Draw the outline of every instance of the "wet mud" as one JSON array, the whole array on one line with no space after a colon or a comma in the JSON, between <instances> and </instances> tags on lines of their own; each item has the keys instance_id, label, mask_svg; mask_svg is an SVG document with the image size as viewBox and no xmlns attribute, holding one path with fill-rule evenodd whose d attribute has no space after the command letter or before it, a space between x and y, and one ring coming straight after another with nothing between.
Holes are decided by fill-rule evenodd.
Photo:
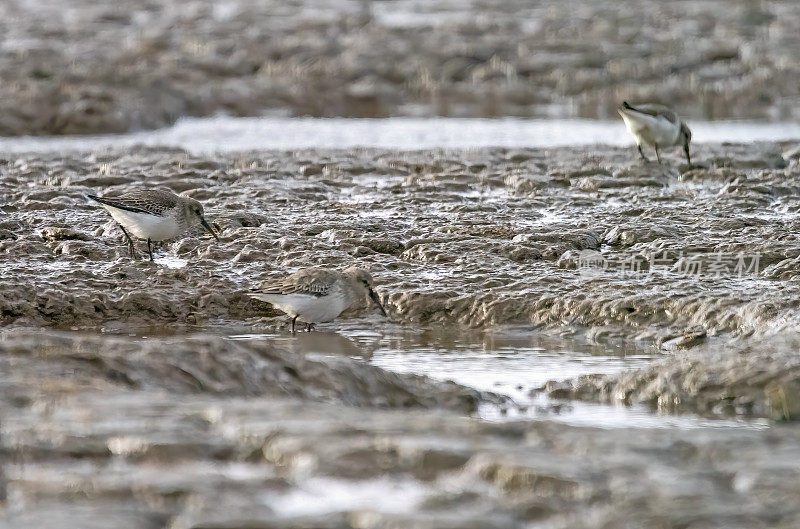
<instances>
[{"instance_id":1,"label":"wet mud","mask_svg":"<svg viewBox=\"0 0 800 529\"><path fill-rule=\"evenodd\" d=\"M329 0L316 2L177 0L165 2L134 1L110 4L79 0L50 0L42 2L11 1L0 4L0 26L6 39L0 53L0 135L108 133L162 127L182 116L281 114L330 117L433 116L554 116L617 117L613 109L624 99L675 104L689 117L711 119L730 117L787 120L797 116L798 83L795 65L800 27L793 2L706 0L676 3L647 0L564 2L560 0L493 2Z\"/></svg>"},{"instance_id":2,"label":"wet mud","mask_svg":"<svg viewBox=\"0 0 800 529\"><path fill-rule=\"evenodd\" d=\"M634 527L795 527L800 521L798 501L800 429L780 425L767 430L736 428L691 430L576 427L550 421L489 422L470 418L447 407L427 406L410 409L352 405L352 395L372 399L401 386L388 384L335 393L325 399L294 397L266 387L257 394L197 390L177 377L151 377L147 387L134 387L122 378L99 374L100 363L84 362L101 338L73 338L61 333L43 333L43 345L29 351L30 336L5 332L0 345L3 354L2 433L6 501L2 526L15 529L32 527L257 528L529 527L538 523L557 528ZM149 338L142 349L174 360L176 344L203 354L219 354L219 339L199 338L180 345L170 338ZM137 377L140 352L116 337L102 356L128 362L119 373ZM225 359L232 360L250 350L269 357L264 348L236 346ZM408 393L437 388L432 383L418 383ZM341 369L333 377L340 382L354 372ZM9 392L8 379L25 382ZM279 356L285 366L297 360Z\"/></svg>"},{"instance_id":3,"label":"wet mud","mask_svg":"<svg viewBox=\"0 0 800 529\"><path fill-rule=\"evenodd\" d=\"M41 398L65 397L82 391L114 388L143 391L231 396L290 397L303 400L332 401L346 405L391 408L446 408L468 414L475 412L478 404L484 402L502 403L504 399L499 396L462 387L452 383L436 383L416 375L398 375L345 357L310 359L301 354L261 341L231 341L218 336L197 334L160 338L134 339L127 336L104 336L67 333L60 334L29 330L18 330L0 334L5 373L9 374L3 389L8 402L28 403Z\"/></svg>"},{"instance_id":4,"label":"wet mud","mask_svg":"<svg viewBox=\"0 0 800 529\"><path fill-rule=\"evenodd\" d=\"M630 371L615 376L589 375L565 381L551 381L532 393L546 392L551 397L631 404L644 404L662 413L691 412L714 416L768 417L777 421L800 420L800 364L796 352L800 342L797 334L789 334L758 341L748 341L724 344L715 344L668 356L645 369Z\"/></svg>"},{"instance_id":5,"label":"wet mud","mask_svg":"<svg viewBox=\"0 0 800 529\"><path fill-rule=\"evenodd\" d=\"M285 325L285 317L246 295L249 289L306 265L342 267L355 262L371 270L392 322L480 327L525 323L540 327L584 329L593 341L611 341L631 336L672 350L690 347L717 336L760 336L800 330L798 264L800 164L796 144L699 146L695 155L699 165L685 166L672 156L665 165L639 163L633 149L598 148L394 152L375 150L265 152L207 155L147 148L79 154L13 155L2 160L0 250L3 261L0 319L4 324L82 329L126 325L200 325L229 320L272 329ZM105 211L85 199L87 193L118 193L144 185L165 187L200 200L221 238L218 243L198 229L158 248L156 263L128 258L122 233ZM345 314L369 316L379 326L381 318L364 304Z\"/></svg>"},{"instance_id":6,"label":"wet mud","mask_svg":"<svg viewBox=\"0 0 800 529\"><path fill-rule=\"evenodd\" d=\"M692 167L670 152L664 165L640 163L633 148L482 149L462 151L317 150L195 155L176 149L138 148L81 153L6 155L0 163L0 385L5 525L15 528L50 525L153 527L521 527L542 522L552 527L796 527L800 520L797 422L800 380L796 357L799 297L800 159L797 143L697 145ZM390 373L345 353L338 358L313 356L269 340L234 341L218 330L237 325L258 332L287 333L287 317L247 296L247 291L299 267L319 264L341 268L354 262L371 270L388 319L363 302L320 332L357 326L368 334L389 326L482 329L512 325L537 333L577 337L595 344L634 344L662 357L641 370L548 383L539 391L553 398L651 405L654 410L775 419L765 428L587 428L548 419L559 407L544 407L536 420L482 420L473 414L480 405L512 406L494 394L409 374ZM192 231L156 249L156 262L129 258L121 231L85 194L119 193L142 185L167 187L200 200L221 241Z\"/></svg>"}]
</instances>

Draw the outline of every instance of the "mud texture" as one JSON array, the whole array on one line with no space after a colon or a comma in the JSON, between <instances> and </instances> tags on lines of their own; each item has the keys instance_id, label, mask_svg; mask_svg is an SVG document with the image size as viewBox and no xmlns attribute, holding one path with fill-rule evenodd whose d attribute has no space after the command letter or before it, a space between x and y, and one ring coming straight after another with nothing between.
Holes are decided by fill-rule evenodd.
<instances>
[{"instance_id":1,"label":"mud texture","mask_svg":"<svg viewBox=\"0 0 800 529\"><path fill-rule=\"evenodd\" d=\"M779 425L766 432L752 429L644 430L580 428L549 421L489 422L464 417L445 397L464 392L407 376L385 375L381 384L362 384L364 373L381 371L349 360L328 371L330 380L353 385L334 389L316 376L314 364L260 344L235 344L217 337L125 339L60 333L5 330L0 341L2 368L0 400L4 409L0 441L4 459L3 527L18 529L33 527L226 528L514 528L542 524L556 528L639 527L791 528L800 523L800 466L800 429ZM421 395L435 400L409 411L406 400ZM245 364L252 370L245 376L239 367ZM373 405L378 398L388 399L379 408ZM304 369L296 379L291 369Z\"/></svg>"},{"instance_id":2,"label":"mud texture","mask_svg":"<svg viewBox=\"0 0 800 529\"><path fill-rule=\"evenodd\" d=\"M217 336L197 334L167 338L132 339L126 336L109 336L41 333L33 330L19 330L0 335L0 349L6 375L2 389L7 401L30 404L34 399L64 397L91 389L123 388L128 390L249 397L290 397L303 400L334 401L345 405L392 408L444 408L467 414L474 413L481 402L503 403L501 397L473 390L451 383L435 383L421 376L396 374L344 357L311 360L290 350L259 341L230 341Z\"/></svg>"},{"instance_id":3,"label":"mud texture","mask_svg":"<svg viewBox=\"0 0 800 529\"><path fill-rule=\"evenodd\" d=\"M800 432L796 423L689 429L599 429L564 425L544 406L537 420L490 422L467 416L479 405L508 406L499 396L416 376L392 374L358 360L303 355L279 340L234 341L213 331L224 326L286 331L287 318L245 295L250 288L302 266L362 264L372 270L389 322L364 303L319 332L355 324L376 334L388 326L475 327L515 324L537 331L580 335L600 344L635 340L663 351L666 357L641 372L547 384L551 397L646 403L664 411L795 419L800 408L800 373L796 359L798 320L800 150L788 144L698 145L695 166L680 165L675 152L664 165L638 163L632 149L601 148L397 152L380 150L264 152L200 156L178 150L147 148L79 154L6 156L0 166L0 385L1 514L3 527L262 528L666 527L791 528L800 525ZM85 199L85 193L118 193L141 185L164 186L200 199L222 240L191 232L158 248L155 262L129 258L121 233L104 211ZM705 263L738 252L761 256L757 270L683 269L690 258ZM632 255L644 262L635 273L621 268Z\"/></svg>"},{"instance_id":4,"label":"mud texture","mask_svg":"<svg viewBox=\"0 0 800 529\"><path fill-rule=\"evenodd\" d=\"M0 4L0 28L5 39L0 54L0 135L106 133L165 126L181 116L287 114L293 115L373 117L396 115L425 116L616 116L613 110L623 99L660 101L675 104L690 118L751 117L789 120L798 113L798 70L795 59L800 49L800 22L794 3L776 0L697 0L674 2L651 0L564 1L560 0L490 2L330 0L314 1L170 0L162 3L139 0L111 3L80 0L14 1Z\"/></svg>"},{"instance_id":5,"label":"mud texture","mask_svg":"<svg viewBox=\"0 0 800 529\"><path fill-rule=\"evenodd\" d=\"M796 144L699 145L694 166L680 165L675 157L663 165L639 163L632 149L584 148L397 152L376 150L268 152L192 156L183 151L145 148L84 154L14 156L2 160L0 240L0 320L4 325L116 331L140 327L198 329L232 322L263 330L286 329L287 317L249 296L249 289L303 266L322 265L342 268L355 262L371 270L391 322L410 325L491 327L506 324L523 324L583 335L600 344L633 339L672 352L730 340L787 335L800 331L800 249L796 235L800 229L800 157ZM775 416L775 397L764 388L769 384L797 383L795 375L782 369L796 348L779 345L768 351L752 346L737 377L727 378L728 350L684 362L678 355L666 372L633 375L642 379L581 382L575 396L617 395L616 384L622 384L624 400L649 402L670 410L712 411L733 398L735 413ZM143 258L129 259L122 235L105 211L83 198L86 193L117 193L143 185L167 187L201 200L222 241L194 232L162 246L153 265ZM677 369L684 377L700 371L719 395L701 403L669 385L647 383ZM377 330L389 323L364 303L343 314L343 320L356 317ZM787 390L783 409L795 410L797 394ZM764 383L751 392L750 376ZM556 393L573 394L572 388L553 388Z\"/></svg>"},{"instance_id":6,"label":"mud texture","mask_svg":"<svg viewBox=\"0 0 800 529\"><path fill-rule=\"evenodd\" d=\"M202 156L177 150L139 149L82 154L13 156L2 160L0 242L1 273L0 320L3 324L80 328L127 325L203 325L226 320L273 328L285 324L286 318L246 294L249 289L306 265L341 267L357 263L371 270L391 320L399 323L481 326L527 323L537 326L584 328L596 342L632 336L668 349L691 347L717 335L760 336L800 330L799 259L800 165L795 144L699 146L696 166L639 163L632 149L589 148L398 152L372 150L272 152ZM154 265L145 259L141 242L139 259L128 259L122 234L105 211L83 197L87 193L116 193L142 186L163 186L199 199L220 233L219 243L197 230L163 246ZM369 316L378 326L382 320L366 303L344 315ZM604 260L601 267L587 266L595 257Z\"/></svg>"},{"instance_id":7,"label":"mud texture","mask_svg":"<svg viewBox=\"0 0 800 529\"><path fill-rule=\"evenodd\" d=\"M644 404L661 413L689 412L718 416L750 416L767 417L781 421L800 419L800 361L796 352L800 343L796 334L786 334L766 340L729 344L715 344L672 355L655 363L646 369L627 372L617 376L589 375L566 381L550 382L534 392L545 391L550 397L589 400L611 403Z\"/></svg>"}]
</instances>

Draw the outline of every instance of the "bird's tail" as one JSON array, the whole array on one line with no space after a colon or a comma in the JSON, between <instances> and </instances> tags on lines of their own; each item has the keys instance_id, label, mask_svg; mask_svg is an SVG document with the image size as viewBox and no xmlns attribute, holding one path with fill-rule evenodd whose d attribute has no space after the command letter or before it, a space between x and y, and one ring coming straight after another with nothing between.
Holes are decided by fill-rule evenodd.
<instances>
[{"instance_id":1,"label":"bird's tail","mask_svg":"<svg viewBox=\"0 0 800 529\"><path fill-rule=\"evenodd\" d=\"M617 111L621 114L629 114L634 113L638 114L653 115L649 112L643 111L642 109L635 107L631 105L625 100L620 106Z\"/></svg>"},{"instance_id":2,"label":"bird's tail","mask_svg":"<svg viewBox=\"0 0 800 529\"><path fill-rule=\"evenodd\" d=\"M102 197L96 195L90 194L86 194L85 196L89 199L96 202L107 205L116 206L116 205L111 203Z\"/></svg>"},{"instance_id":3,"label":"bird's tail","mask_svg":"<svg viewBox=\"0 0 800 529\"><path fill-rule=\"evenodd\" d=\"M255 292L251 292L247 294L251 297L251 298L270 303L272 303L274 299L273 295Z\"/></svg>"},{"instance_id":4,"label":"bird's tail","mask_svg":"<svg viewBox=\"0 0 800 529\"><path fill-rule=\"evenodd\" d=\"M625 100L619 108L618 107L618 112L622 114L625 113L636 112L640 112L639 110L631 105L626 101Z\"/></svg>"}]
</instances>

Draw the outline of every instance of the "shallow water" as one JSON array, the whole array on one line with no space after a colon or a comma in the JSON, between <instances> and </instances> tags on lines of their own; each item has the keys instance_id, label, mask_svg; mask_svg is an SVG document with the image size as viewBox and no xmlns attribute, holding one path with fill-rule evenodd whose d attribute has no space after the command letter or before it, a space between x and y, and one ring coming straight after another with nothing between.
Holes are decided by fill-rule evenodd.
<instances>
[{"instance_id":1,"label":"shallow water","mask_svg":"<svg viewBox=\"0 0 800 529\"><path fill-rule=\"evenodd\" d=\"M363 509L372 509L385 513L412 513L431 490L418 480L412 479L397 480L384 477L362 481L357 481L317 477L300 482L296 488L283 494L265 493L263 499L275 512L277 516L284 517L318 515Z\"/></svg>"},{"instance_id":2,"label":"shallow water","mask_svg":"<svg viewBox=\"0 0 800 529\"><path fill-rule=\"evenodd\" d=\"M497 328L486 331L474 331L435 329L419 329L376 323L375 327L358 327L358 322L324 326L310 333L231 334L234 340L267 340L288 348L297 353L318 357L346 356L365 361L394 372L424 375L437 380L450 380L474 388L510 396L516 405L501 409L488 403L480 409L480 416L486 420L550 419L569 424L609 428L721 428L730 427L765 428L769 423L763 420L733 420L701 418L695 415L659 415L642 406L607 405L579 402L556 401L535 390L551 380L562 381L589 374L614 374L645 367L664 354L651 347L591 344L575 339L555 337L524 328Z\"/></svg>"},{"instance_id":3,"label":"shallow water","mask_svg":"<svg viewBox=\"0 0 800 529\"><path fill-rule=\"evenodd\" d=\"M360 119L336 118L280 118L276 117L248 118L217 117L213 118L183 118L171 127L159 130L116 135L35 137L0 137L0 152L46 152L66 150L84 150L105 147L125 148L136 144L182 148L194 153L222 152L264 149L315 149L364 147L404 149L505 147L509 148L604 144L622 146L634 143L621 121L606 121L579 119L471 119L449 118L420 119L416 118ZM800 124L795 122L786 123L741 121L691 122L693 142L725 142L778 141L800 138Z\"/></svg>"}]
</instances>

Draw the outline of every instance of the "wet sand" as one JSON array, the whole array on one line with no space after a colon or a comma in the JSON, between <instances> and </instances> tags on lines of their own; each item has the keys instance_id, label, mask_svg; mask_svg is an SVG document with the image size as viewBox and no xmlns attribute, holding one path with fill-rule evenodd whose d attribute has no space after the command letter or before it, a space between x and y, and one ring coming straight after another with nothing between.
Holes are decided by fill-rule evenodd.
<instances>
[{"instance_id":1,"label":"wet sand","mask_svg":"<svg viewBox=\"0 0 800 529\"><path fill-rule=\"evenodd\" d=\"M395 151L373 149L277 151L199 155L177 149L138 148L65 154L8 154L0 166L0 284L2 436L6 525L19 528L66 521L75 526L182 527L519 527L538 522L554 527L795 527L799 522L797 424L800 398L796 355L800 294L798 285L800 157L797 142L697 146L692 167L670 152L667 165L640 164L633 149L609 147ZM286 334L287 317L246 296L246 290L304 265L344 266L354 260L371 269L390 320L361 305L321 331L381 333L391 326L481 330L512 325L529 333L570 337L599 347L619 345L648 351L654 362L637 370L546 383L521 374L519 385L552 398L645 404L655 410L733 418L771 417L768 427L596 428L567 424L555 418L561 404L551 399L533 419L486 421L475 415L481 406L514 407L497 394L410 374L388 372L349 352L337 358L319 358L274 339L237 339L228 329L239 326L252 334ZM164 186L201 200L222 241L192 232L157 249L156 264L128 258L121 234L104 211L83 198L86 193L116 193L142 184ZM740 254L760 259L739 272L728 258Z\"/></svg>"},{"instance_id":2,"label":"wet sand","mask_svg":"<svg viewBox=\"0 0 800 529\"><path fill-rule=\"evenodd\" d=\"M182 116L253 116L264 115L372 117L397 116L459 116L616 117L614 109L624 99L672 103L691 118L717 119L726 117L789 120L798 116L797 52L800 23L793 3L776 0L688 0L670 3L653 0L597 0L590 2L554 0L498 2L326 0L305 1L171 0L162 3L137 0L111 4L82 0L49 0L42 2L16 0L0 4L0 22L5 39L0 54L0 136L105 133L164 127Z\"/></svg>"}]
</instances>

